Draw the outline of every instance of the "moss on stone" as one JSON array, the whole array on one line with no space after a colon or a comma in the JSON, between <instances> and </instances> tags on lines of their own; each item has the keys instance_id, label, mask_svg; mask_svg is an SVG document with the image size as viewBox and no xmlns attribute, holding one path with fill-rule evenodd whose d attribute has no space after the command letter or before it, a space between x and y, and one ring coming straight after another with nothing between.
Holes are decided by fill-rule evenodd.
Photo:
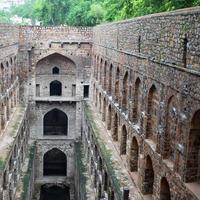
<instances>
[{"instance_id":1,"label":"moss on stone","mask_svg":"<svg viewBox=\"0 0 200 200\"><path fill-rule=\"evenodd\" d=\"M87 179L86 174L87 170L86 165L85 165L83 160L84 156L83 152L82 151L82 146L80 142L76 142L75 145L75 157L76 165L78 169L79 176L79 180L80 190L81 194L83 194L84 200L87 200L88 199L87 196L86 183Z\"/></svg>"},{"instance_id":2,"label":"moss on stone","mask_svg":"<svg viewBox=\"0 0 200 200\"><path fill-rule=\"evenodd\" d=\"M35 148L35 144L32 144L34 145L30 148L29 153L29 161L27 171L23 178L23 191L21 195L21 200L25 200L27 199L29 184L31 176L33 165L34 156Z\"/></svg>"},{"instance_id":3,"label":"moss on stone","mask_svg":"<svg viewBox=\"0 0 200 200\"><path fill-rule=\"evenodd\" d=\"M107 169L108 173L111 178L115 192L118 197L118 199L122 199L121 183L117 176L116 172L117 168L113 162L112 159L111 155L111 151L108 149L104 143L103 139L101 138L99 129L96 124L94 120L93 114L91 110L89 105L85 102L84 103L84 109L86 117L87 122L88 122L92 129L94 134L94 137L97 143L101 154Z\"/></svg>"}]
</instances>

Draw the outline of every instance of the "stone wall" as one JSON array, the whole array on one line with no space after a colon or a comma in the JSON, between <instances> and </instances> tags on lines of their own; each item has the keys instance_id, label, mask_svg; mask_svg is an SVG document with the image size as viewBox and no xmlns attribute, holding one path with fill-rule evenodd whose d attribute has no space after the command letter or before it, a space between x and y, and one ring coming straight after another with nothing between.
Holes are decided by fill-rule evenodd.
<instances>
[{"instance_id":1,"label":"stone wall","mask_svg":"<svg viewBox=\"0 0 200 200\"><path fill-rule=\"evenodd\" d=\"M199 194L194 188L199 188L199 165L198 152L200 135L196 134L199 130L199 111L200 107L199 66L200 28L200 7L172 12L157 14L125 21L102 25L94 28L92 91L94 104L102 115L102 119L105 123L107 130L111 130L113 137L113 141L117 143L116 147L121 155L126 157L125 165L130 172L138 174L138 179L132 178L143 195L150 195L152 199L199 199Z\"/></svg>"}]
</instances>

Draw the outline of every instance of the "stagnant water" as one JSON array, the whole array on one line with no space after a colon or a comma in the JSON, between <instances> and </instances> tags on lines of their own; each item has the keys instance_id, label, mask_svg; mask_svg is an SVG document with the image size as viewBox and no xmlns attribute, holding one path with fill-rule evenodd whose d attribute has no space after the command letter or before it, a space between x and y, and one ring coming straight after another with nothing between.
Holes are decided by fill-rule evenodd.
<instances>
[{"instance_id":1,"label":"stagnant water","mask_svg":"<svg viewBox=\"0 0 200 200\"><path fill-rule=\"evenodd\" d=\"M69 188L62 186L64 187L54 186L50 186L50 187L46 185L45 185L41 187L40 198L40 200L70 200L70 195Z\"/></svg>"}]
</instances>

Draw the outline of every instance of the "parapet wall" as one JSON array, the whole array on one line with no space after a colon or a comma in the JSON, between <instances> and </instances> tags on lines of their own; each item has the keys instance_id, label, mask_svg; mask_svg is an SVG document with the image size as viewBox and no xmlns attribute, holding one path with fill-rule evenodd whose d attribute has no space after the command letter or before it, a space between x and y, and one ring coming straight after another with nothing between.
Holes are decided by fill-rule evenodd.
<instances>
[{"instance_id":1,"label":"parapet wall","mask_svg":"<svg viewBox=\"0 0 200 200\"><path fill-rule=\"evenodd\" d=\"M2 61L4 61L6 57L12 55L16 55L16 54L18 50L18 46L19 33L19 29L18 27L4 24L0 24L0 52L1 50L0 59Z\"/></svg>"},{"instance_id":2,"label":"parapet wall","mask_svg":"<svg viewBox=\"0 0 200 200\"><path fill-rule=\"evenodd\" d=\"M99 45L108 48L114 49L125 52L129 54L137 54L137 56L145 57L152 60L169 64L176 65L180 67L184 67L198 71L200 71L200 52L200 6L195 8L185 9L172 12L157 14L150 15L129 20L101 25L94 28L94 36L93 40L95 45Z\"/></svg>"},{"instance_id":3,"label":"parapet wall","mask_svg":"<svg viewBox=\"0 0 200 200\"><path fill-rule=\"evenodd\" d=\"M92 28L86 27L70 27L66 26L52 27L29 26L24 26L20 27L20 44L23 45L27 43L30 43L37 44L41 46L45 43L58 42L67 42L65 41L72 42L92 42L93 33L92 32Z\"/></svg>"}]
</instances>

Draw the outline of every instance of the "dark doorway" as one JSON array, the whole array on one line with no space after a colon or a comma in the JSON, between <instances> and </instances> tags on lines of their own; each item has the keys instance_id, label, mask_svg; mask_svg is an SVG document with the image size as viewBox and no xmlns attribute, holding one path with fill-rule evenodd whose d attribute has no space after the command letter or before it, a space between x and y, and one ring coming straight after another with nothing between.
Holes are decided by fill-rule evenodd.
<instances>
[{"instance_id":1,"label":"dark doorway","mask_svg":"<svg viewBox=\"0 0 200 200\"><path fill-rule=\"evenodd\" d=\"M54 199L59 200L70 200L70 192L68 187L62 186L58 186L54 185L54 186L43 185L41 188L40 196L40 200L56 200Z\"/></svg>"},{"instance_id":2,"label":"dark doorway","mask_svg":"<svg viewBox=\"0 0 200 200\"><path fill-rule=\"evenodd\" d=\"M154 178L154 172L152 162L151 157L148 155L146 159L146 164L144 174L145 172L144 177L144 194L151 194L152 196L153 192Z\"/></svg>"},{"instance_id":3,"label":"dark doorway","mask_svg":"<svg viewBox=\"0 0 200 200\"><path fill-rule=\"evenodd\" d=\"M44 135L67 135L68 129L68 119L67 115L63 112L57 109L54 109L50 111L44 116L43 124L44 122Z\"/></svg>"},{"instance_id":4,"label":"dark doorway","mask_svg":"<svg viewBox=\"0 0 200 200\"><path fill-rule=\"evenodd\" d=\"M160 200L171 200L170 189L167 179L163 177L161 181L160 190Z\"/></svg>"},{"instance_id":5,"label":"dark doorway","mask_svg":"<svg viewBox=\"0 0 200 200\"><path fill-rule=\"evenodd\" d=\"M89 96L89 85L84 85L84 98L88 98Z\"/></svg>"},{"instance_id":6,"label":"dark doorway","mask_svg":"<svg viewBox=\"0 0 200 200\"><path fill-rule=\"evenodd\" d=\"M56 148L55 148L45 153L43 160L43 172L44 176L66 176L67 161L66 156L63 152Z\"/></svg>"},{"instance_id":7,"label":"dark doorway","mask_svg":"<svg viewBox=\"0 0 200 200\"><path fill-rule=\"evenodd\" d=\"M58 67L54 67L52 70L52 73L55 74L59 74L59 68Z\"/></svg>"},{"instance_id":8,"label":"dark doorway","mask_svg":"<svg viewBox=\"0 0 200 200\"><path fill-rule=\"evenodd\" d=\"M61 96L62 94L62 86L61 82L57 81L56 79L54 82L53 80L50 84L50 96Z\"/></svg>"}]
</instances>

